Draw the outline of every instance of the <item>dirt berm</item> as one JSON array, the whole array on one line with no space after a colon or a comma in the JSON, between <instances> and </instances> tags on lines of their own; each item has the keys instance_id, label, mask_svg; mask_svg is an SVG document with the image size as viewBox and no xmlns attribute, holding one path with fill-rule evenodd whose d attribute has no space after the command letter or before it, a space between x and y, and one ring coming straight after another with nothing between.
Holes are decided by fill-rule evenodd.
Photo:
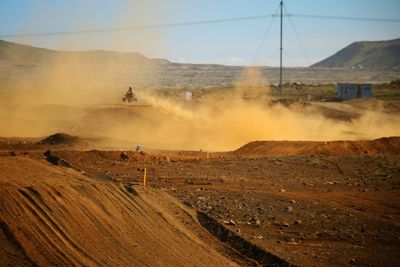
<instances>
[{"instance_id":1,"label":"dirt berm","mask_svg":"<svg viewBox=\"0 0 400 267\"><path fill-rule=\"evenodd\" d=\"M215 244L206 243L195 234L194 218L185 210L183 205L164 192L132 188L101 180L96 180L72 169L54 166L44 160L25 157L11 157L1 156L0 161L0 261L2 266L73 266L99 266L233 266L238 265L217 251ZM185 215L190 227L183 223L177 214Z\"/></svg>"},{"instance_id":2,"label":"dirt berm","mask_svg":"<svg viewBox=\"0 0 400 267\"><path fill-rule=\"evenodd\" d=\"M234 151L233 154L240 156L276 156L299 155L315 155L338 156L360 156L393 155L397 155L400 150L400 137L387 137L373 140L347 141L328 141L324 142L318 141L259 141L251 142Z\"/></svg>"},{"instance_id":3,"label":"dirt berm","mask_svg":"<svg viewBox=\"0 0 400 267\"><path fill-rule=\"evenodd\" d=\"M78 145L81 141L81 139L80 138L76 136L72 136L64 133L57 133L50 136L49 136L38 142L39 145L58 145L73 146Z\"/></svg>"}]
</instances>

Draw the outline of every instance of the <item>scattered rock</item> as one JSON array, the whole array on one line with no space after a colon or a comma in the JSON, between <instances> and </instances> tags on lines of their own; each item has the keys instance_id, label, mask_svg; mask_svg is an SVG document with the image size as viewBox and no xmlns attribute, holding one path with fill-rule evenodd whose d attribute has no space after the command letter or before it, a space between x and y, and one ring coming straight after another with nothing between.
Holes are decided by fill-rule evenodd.
<instances>
[{"instance_id":1,"label":"scattered rock","mask_svg":"<svg viewBox=\"0 0 400 267\"><path fill-rule=\"evenodd\" d=\"M121 152L120 156L121 160L128 160L129 158L129 157L126 152Z\"/></svg>"},{"instance_id":2,"label":"scattered rock","mask_svg":"<svg viewBox=\"0 0 400 267\"><path fill-rule=\"evenodd\" d=\"M71 166L68 162L57 156L51 154L51 150L48 150L42 154L46 157L46 160L54 165L66 167L71 168Z\"/></svg>"},{"instance_id":3,"label":"scattered rock","mask_svg":"<svg viewBox=\"0 0 400 267\"><path fill-rule=\"evenodd\" d=\"M263 236L260 234L256 234L251 237L254 239L263 239Z\"/></svg>"},{"instance_id":4,"label":"scattered rock","mask_svg":"<svg viewBox=\"0 0 400 267\"><path fill-rule=\"evenodd\" d=\"M289 227L289 224L287 223L283 223L282 222L281 227L285 228Z\"/></svg>"},{"instance_id":5,"label":"scattered rock","mask_svg":"<svg viewBox=\"0 0 400 267\"><path fill-rule=\"evenodd\" d=\"M261 225L261 222L256 215L252 218L252 222L256 225Z\"/></svg>"},{"instance_id":6,"label":"scattered rock","mask_svg":"<svg viewBox=\"0 0 400 267\"><path fill-rule=\"evenodd\" d=\"M228 221L229 220L222 221L225 223L223 224L230 225L236 226L236 222L231 219Z\"/></svg>"},{"instance_id":7,"label":"scattered rock","mask_svg":"<svg viewBox=\"0 0 400 267\"><path fill-rule=\"evenodd\" d=\"M293 211L293 207L291 206L289 206L285 208L286 211L291 212Z\"/></svg>"}]
</instances>

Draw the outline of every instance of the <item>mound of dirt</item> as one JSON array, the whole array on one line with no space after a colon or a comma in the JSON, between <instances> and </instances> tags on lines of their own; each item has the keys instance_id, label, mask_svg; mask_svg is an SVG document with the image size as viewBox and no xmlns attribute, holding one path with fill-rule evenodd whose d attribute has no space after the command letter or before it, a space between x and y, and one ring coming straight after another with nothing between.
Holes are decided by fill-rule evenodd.
<instances>
[{"instance_id":1,"label":"mound of dirt","mask_svg":"<svg viewBox=\"0 0 400 267\"><path fill-rule=\"evenodd\" d=\"M56 133L45 138L38 142L38 144L43 145L54 145L73 146L78 145L81 141L81 139L80 138L76 136L72 136L64 133Z\"/></svg>"},{"instance_id":2,"label":"mound of dirt","mask_svg":"<svg viewBox=\"0 0 400 267\"><path fill-rule=\"evenodd\" d=\"M400 150L400 137L388 137L373 140L351 141L331 141L327 142L309 141L259 141L251 142L236 150L232 153L239 156L275 156L298 155L316 155L339 156L356 156L379 155L396 155Z\"/></svg>"},{"instance_id":3,"label":"mound of dirt","mask_svg":"<svg viewBox=\"0 0 400 267\"><path fill-rule=\"evenodd\" d=\"M0 259L1 265L18 266L26 265L31 266L158 266L233 266L237 265L208 244L204 243L192 229L196 229L196 219L191 212L166 193L138 189L88 177L74 170L54 166L41 159L15 156L17 157L0 157ZM177 217L178 213L185 217L185 224Z\"/></svg>"}]
</instances>

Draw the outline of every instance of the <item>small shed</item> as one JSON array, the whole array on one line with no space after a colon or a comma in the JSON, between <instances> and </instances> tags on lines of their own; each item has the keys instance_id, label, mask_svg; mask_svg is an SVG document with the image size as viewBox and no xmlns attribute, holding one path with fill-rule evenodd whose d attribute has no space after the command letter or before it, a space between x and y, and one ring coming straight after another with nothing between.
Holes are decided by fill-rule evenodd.
<instances>
[{"instance_id":1,"label":"small shed","mask_svg":"<svg viewBox=\"0 0 400 267\"><path fill-rule=\"evenodd\" d=\"M192 100L192 92L188 91L184 91L182 94L182 98L186 101L188 101Z\"/></svg>"},{"instance_id":2,"label":"small shed","mask_svg":"<svg viewBox=\"0 0 400 267\"><path fill-rule=\"evenodd\" d=\"M341 100L347 100L359 98L368 99L372 97L373 95L373 88L372 84L363 84L343 83L337 83L336 90L336 97Z\"/></svg>"}]
</instances>

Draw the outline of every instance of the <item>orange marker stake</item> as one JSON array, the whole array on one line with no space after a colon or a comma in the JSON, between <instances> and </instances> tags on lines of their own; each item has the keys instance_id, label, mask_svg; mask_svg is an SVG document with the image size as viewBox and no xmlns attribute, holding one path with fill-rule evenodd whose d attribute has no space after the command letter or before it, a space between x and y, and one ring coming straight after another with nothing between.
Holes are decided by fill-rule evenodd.
<instances>
[{"instance_id":1,"label":"orange marker stake","mask_svg":"<svg viewBox=\"0 0 400 267\"><path fill-rule=\"evenodd\" d=\"M206 158L209 159L209 152L207 150L207 154Z\"/></svg>"}]
</instances>

